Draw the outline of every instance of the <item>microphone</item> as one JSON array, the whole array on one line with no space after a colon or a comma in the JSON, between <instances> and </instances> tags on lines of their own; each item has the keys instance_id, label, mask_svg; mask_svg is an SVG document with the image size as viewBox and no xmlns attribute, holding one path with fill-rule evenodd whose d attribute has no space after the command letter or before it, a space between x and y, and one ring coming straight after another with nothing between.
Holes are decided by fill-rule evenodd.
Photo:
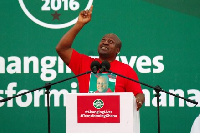
<instances>
[{"instance_id":1,"label":"microphone","mask_svg":"<svg viewBox=\"0 0 200 137\"><path fill-rule=\"evenodd\" d=\"M92 62L90 67L93 73L96 74L100 67L100 63L98 61L94 61Z\"/></svg>"},{"instance_id":2,"label":"microphone","mask_svg":"<svg viewBox=\"0 0 200 137\"><path fill-rule=\"evenodd\" d=\"M103 61L101 64L100 68L101 68L99 72L100 73L105 72L109 72L110 74L109 68L110 70L110 63L107 61Z\"/></svg>"}]
</instances>

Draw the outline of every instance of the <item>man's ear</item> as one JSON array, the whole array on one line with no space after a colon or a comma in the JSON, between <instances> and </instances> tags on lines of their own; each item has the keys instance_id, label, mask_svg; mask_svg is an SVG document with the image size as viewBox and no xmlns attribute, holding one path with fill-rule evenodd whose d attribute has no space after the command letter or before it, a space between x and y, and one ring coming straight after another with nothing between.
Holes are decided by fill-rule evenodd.
<instances>
[{"instance_id":1,"label":"man's ear","mask_svg":"<svg viewBox=\"0 0 200 137\"><path fill-rule=\"evenodd\" d=\"M120 52L120 49L118 47L117 49L117 54L121 53Z\"/></svg>"}]
</instances>

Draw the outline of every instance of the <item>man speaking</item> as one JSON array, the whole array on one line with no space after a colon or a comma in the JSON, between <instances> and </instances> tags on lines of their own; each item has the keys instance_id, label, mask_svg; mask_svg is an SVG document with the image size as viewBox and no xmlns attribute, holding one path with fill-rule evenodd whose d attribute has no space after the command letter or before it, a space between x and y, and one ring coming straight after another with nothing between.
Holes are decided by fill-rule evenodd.
<instances>
[{"instance_id":1,"label":"man speaking","mask_svg":"<svg viewBox=\"0 0 200 137\"><path fill-rule=\"evenodd\" d=\"M108 61L109 62L111 67L110 68L111 71L125 76L133 79L138 80L137 74L135 72L131 67L116 60L117 55L120 51L122 45L120 40L117 35L113 34L114 33L107 34L102 38L98 46L98 48L99 58L97 59L90 58L89 56L82 54L78 53L77 51L72 48L72 44L76 36L79 32L87 23L91 21L93 6L91 6L90 10L85 11L81 11L79 15L78 20L74 26L64 35L58 44L56 48L56 50L59 55L62 59L69 67L73 72L76 75L90 70L90 66L93 61L97 61L101 63L104 61ZM134 82L127 79L121 77L117 77L116 79L116 83L114 92L133 92L136 98L137 106L137 110L139 110L144 102L144 95L141 88L140 84ZM79 88L79 92L82 93L89 93L90 74L87 74L82 76L78 77Z\"/></svg>"}]
</instances>

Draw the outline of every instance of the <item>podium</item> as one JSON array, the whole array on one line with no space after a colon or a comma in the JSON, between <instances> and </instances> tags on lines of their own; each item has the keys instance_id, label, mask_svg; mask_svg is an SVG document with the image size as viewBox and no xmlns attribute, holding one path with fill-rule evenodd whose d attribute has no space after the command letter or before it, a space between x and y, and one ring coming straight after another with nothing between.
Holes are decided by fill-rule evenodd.
<instances>
[{"instance_id":1,"label":"podium","mask_svg":"<svg viewBox=\"0 0 200 137\"><path fill-rule=\"evenodd\" d=\"M135 109L137 108L135 98L132 92L119 92L115 93L69 93L67 94L66 103L66 133L139 133L140 131L140 122L139 113L140 112Z\"/></svg>"}]
</instances>

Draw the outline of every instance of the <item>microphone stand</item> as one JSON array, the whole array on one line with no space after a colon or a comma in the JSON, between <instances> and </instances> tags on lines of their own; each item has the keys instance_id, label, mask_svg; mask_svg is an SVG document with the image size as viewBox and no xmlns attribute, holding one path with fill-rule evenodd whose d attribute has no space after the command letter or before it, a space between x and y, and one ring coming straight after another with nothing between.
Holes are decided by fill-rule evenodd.
<instances>
[{"instance_id":1,"label":"microphone stand","mask_svg":"<svg viewBox=\"0 0 200 137\"><path fill-rule=\"evenodd\" d=\"M141 82L130 78L117 73L113 72L110 70L109 70L105 67L104 69L106 72L114 74L121 77L135 82L143 85L150 88L154 89L156 93L155 97L157 97L157 107L158 123L158 133L160 133L160 115L159 106L159 102L160 92L163 92L170 95L174 96L178 98L184 99L186 101L197 105L198 103L198 102L188 99L185 98L174 94L166 91L161 88L160 86L156 86L154 87L149 85L145 83L143 83Z\"/></svg>"},{"instance_id":2,"label":"microphone stand","mask_svg":"<svg viewBox=\"0 0 200 137\"><path fill-rule=\"evenodd\" d=\"M64 79L54 83L46 83L45 86L44 86L31 90L28 91L14 96L12 97L8 97L4 99L0 100L0 104L2 102L6 102L14 98L30 93L35 91L38 90L45 88L46 90L45 94L47 94L47 105L48 121L48 133L51 133L50 128L50 112L49 97L50 99L49 94L50 92L49 91L52 85L57 85L55 84L61 83L68 80L79 77L80 76L91 73L93 71L87 71L87 72L76 75L69 78Z\"/></svg>"}]
</instances>

